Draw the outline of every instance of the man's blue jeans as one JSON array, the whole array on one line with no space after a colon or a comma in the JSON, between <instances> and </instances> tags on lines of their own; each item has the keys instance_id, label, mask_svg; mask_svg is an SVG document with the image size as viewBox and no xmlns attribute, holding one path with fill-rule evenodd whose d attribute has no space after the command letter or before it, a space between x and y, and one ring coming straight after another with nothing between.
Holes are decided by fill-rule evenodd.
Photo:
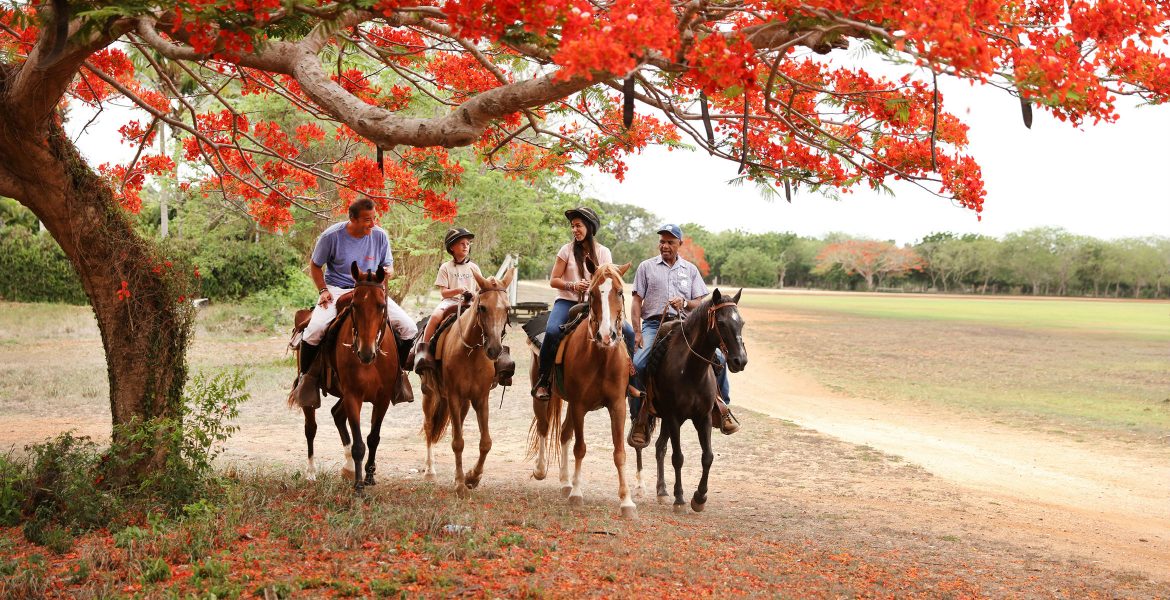
<instances>
[{"instance_id":1,"label":"man's blue jeans","mask_svg":"<svg viewBox=\"0 0 1170 600\"><path fill-rule=\"evenodd\" d=\"M645 389L643 383L644 373L649 361L650 351L653 346L660 324L658 320L647 320L643 319L641 328L643 346L635 352L633 360L637 375L635 386L641 390ZM721 351L717 349L715 353L715 362L722 367L717 369L716 378L719 395L725 404L730 404L729 383L726 366L726 360ZM630 412L631 418L635 418L640 408L641 403L638 399L630 398Z\"/></svg>"}]
</instances>

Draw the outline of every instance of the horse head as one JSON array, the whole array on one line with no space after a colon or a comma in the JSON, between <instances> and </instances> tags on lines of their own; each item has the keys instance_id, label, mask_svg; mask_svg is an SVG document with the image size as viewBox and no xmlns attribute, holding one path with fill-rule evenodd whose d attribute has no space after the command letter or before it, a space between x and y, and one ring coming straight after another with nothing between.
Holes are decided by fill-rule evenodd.
<instances>
[{"instance_id":1,"label":"horse head","mask_svg":"<svg viewBox=\"0 0 1170 600\"><path fill-rule=\"evenodd\" d=\"M372 271L361 273L355 260L351 265L351 271L355 284L350 308L353 333L353 349L360 362L365 365L371 365L380 351L382 338L386 328L386 315L387 301L384 283L386 273L383 267L379 266L376 272Z\"/></svg>"},{"instance_id":2,"label":"horse head","mask_svg":"<svg viewBox=\"0 0 1170 600\"><path fill-rule=\"evenodd\" d=\"M604 346L612 346L622 339L625 300L623 277L630 267L630 262L620 266L609 264L601 266L593 276L587 294L589 299L590 321L590 333L593 339Z\"/></svg>"},{"instance_id":3,"label":"horse head","mask_svg":"<svg viewBox=\"0 0 1170 600\"><path fill-rule=\"evenodd\" d=\"M748 359L742 336L742 330L744 322L738 310L738 302L742 293L742 287L734 297L728 297L721 294L719 290L715 289L712 295L708 310L708 327L715 332L719 345L723 352L727 361L727 367L734 373L742 371L745 367Z\"/></svg>"},{"instance_id":4,"label":"horse head","mask_svg":"<svg viewBox=\"0 0 1170 600\"><path fill-rule=\"evenodd\" d=\"M486 356L493 361L502 353L502 337L509 317L509 304L506 291L517 273L515 267L506 273L501 281L494 277L486 278L477 273L473 273L479 288L471 308L482 331Z\"/></svg>"}]
</instances>

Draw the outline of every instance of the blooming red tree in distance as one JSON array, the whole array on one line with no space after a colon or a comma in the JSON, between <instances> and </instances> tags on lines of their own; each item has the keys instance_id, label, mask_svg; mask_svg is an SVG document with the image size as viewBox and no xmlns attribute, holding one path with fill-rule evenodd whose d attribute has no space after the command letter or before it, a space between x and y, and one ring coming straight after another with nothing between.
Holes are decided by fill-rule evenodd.
<instances>
[{"instance_id":1,"label":"blooming red tree in distance","mask_svg":"<svg viewBox=\"0 0 1170 600\"><path fill-rule=\"evenodd\" d=\"M696 266L702 276L705 277L710 273L710 266L705 257L705 249L690 237L684 235L684 240L678 251L679 255Z\"/></svg>"},{"instance_id":2,"label":"blooming red tree in distance","mask_svg":"<svg viewBox=\"0 0 1170 600\"><path fill-rule=\"evenodd\" d=\"M95 0L6 0L0 7L0 194L15 198L35 212L78 270L104 335L115 424L172 412L182 386L187 317L175 303L174 272L152 273L157 251L135 235L120 207L135 210L143 182L174 167L149 149L161 123L181 137L184 158L205 165L187 182L250 211L263 226L287 228L295 206L329 211L356 194L367 194L384 206L411 203L439 219L450 219L458 207L444 191L458 180L459 168L445 149L468 146L486 166L516 173L562 172L572 164L592 165L621 179L627 167L623 157L650 144L688 144L738 164L746 177L789 193L793 186L846 190L904 179L978 212L985 197L979 165L965 153L968 127L946 110L933 82L937 76L989 82L1020 98L1027 121L1034 106L1075 124L1115 120L1115 98L1127 94L1160 104L1170 91L1170 68L1165 52L1170 4L1137 0L875 0L749 0L715 3L704 0L370 0L359 2L324 0ZM131 102L142 114L121 133L141 150L127 165L87 165L62 130L60 108L73 101L99 107L112 101ZM253 97L288 105L301 119L295 128L238 108ZM870 74L850 63L849 45L887 58L900 75L890 78ZM117 299L124 280L129 297Z\"/></svg>"},{"instance_id":3,"label":"blooming red tree in distance","mask_svg":"<svg viewBox=\"0 0 1170 600\"><path fill-rule=\"evenodd\" d=\"M815 272L824 273L840 265L847 275L859 275L866 280L867 289L871 291L888 277L894 277L922 269L925 265L924 260L909 248L900 248L891 243L865 240L849 240L828 245L816 257Z\"/></svg>"}]
</instances>

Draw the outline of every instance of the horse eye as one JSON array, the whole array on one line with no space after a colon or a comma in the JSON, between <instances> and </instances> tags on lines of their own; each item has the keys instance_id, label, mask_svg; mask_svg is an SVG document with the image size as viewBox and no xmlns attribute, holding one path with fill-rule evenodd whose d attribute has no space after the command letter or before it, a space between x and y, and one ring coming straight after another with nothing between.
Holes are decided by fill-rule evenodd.
<instances>
[{"instance_id":1,"label":"horse eye","mask_svg":"<svg viewBox=\"0 0 1170 600\"><path fill-rule=\"evenodd\" d=\"M478 307L478 312L481 313L486 313L486 307L485 307L481 305L481 306Z\"/></svg>"}]
</instances>

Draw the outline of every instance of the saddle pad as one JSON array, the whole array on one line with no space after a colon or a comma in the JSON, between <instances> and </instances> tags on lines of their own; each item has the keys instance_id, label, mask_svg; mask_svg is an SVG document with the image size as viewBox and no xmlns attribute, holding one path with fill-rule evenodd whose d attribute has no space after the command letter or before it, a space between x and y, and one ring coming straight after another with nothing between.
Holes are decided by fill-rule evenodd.
<instances>
[{"instance_id":1,"label":"saddle pad","mask_svg":"<svg viewBox=\"0 0 1170 600\"><path fill-rule=\"evenodd\" d=\"M548 319L550 315L550 311L543 311L532 318L521 326L528 338L537 349L541 347L544 337Z\"/></svg>"}]
</instances>

